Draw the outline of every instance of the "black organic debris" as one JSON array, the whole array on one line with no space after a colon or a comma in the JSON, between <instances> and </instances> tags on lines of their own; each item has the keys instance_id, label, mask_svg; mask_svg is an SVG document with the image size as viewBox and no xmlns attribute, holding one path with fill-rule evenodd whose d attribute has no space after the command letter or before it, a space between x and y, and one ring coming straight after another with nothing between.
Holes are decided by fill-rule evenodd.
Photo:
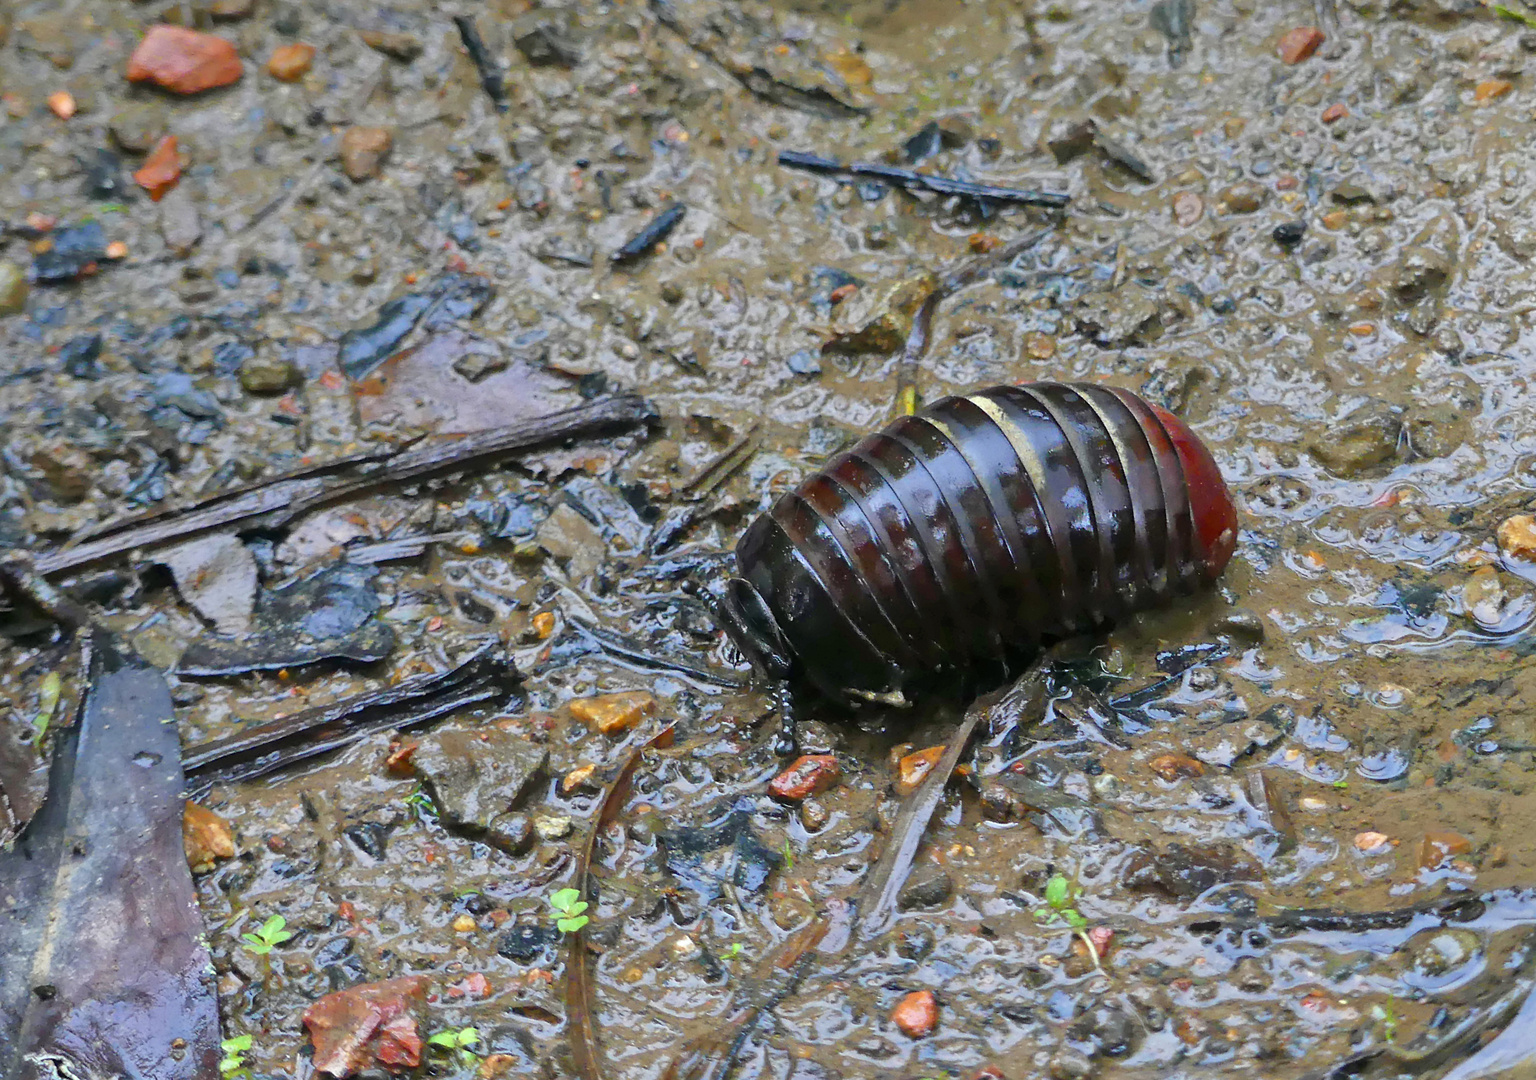
<instances>
[{"instance_id":1,"label":"black organic debris","mask_svg":"<svg viewBox=\"0 0 1536 1080\"><path fill-rule=\"evenodd\" d=\"M520 676L510 658L489 645L447 671L414 677L384 690L373 691L248 728L233 735L192 746L182 757L188 779L200 790L217 783L251 779L340 748L379 731L412 729L469 706L502 698L516 685Z\"/></svg>"},{"instance_id":2,"label":"black organic debris","mask_svg":"<svg viewBox=\"0 0 1536 1080\"><path fill-rule=\"evenodd\" d=\"M939 177L896 166L879 163L855 163L844 165L836 160L811 153L782 150L777 158L780 165L828 175L882 180L910 190L925 190L939 194L959 196L972 199L1051 207L1064 207L1071 201L1068 194L1004 187Z\"/></svg>"}]
</instances>

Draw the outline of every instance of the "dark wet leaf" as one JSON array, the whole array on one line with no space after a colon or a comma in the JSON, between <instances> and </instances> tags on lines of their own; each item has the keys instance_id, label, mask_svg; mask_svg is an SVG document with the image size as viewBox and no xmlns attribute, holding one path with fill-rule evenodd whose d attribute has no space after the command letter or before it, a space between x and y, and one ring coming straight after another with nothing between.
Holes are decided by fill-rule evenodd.
<instances>
[{"instance_id":1,"label":"dark wet leaf","mask_svg":"<svg viewBox=\"0 0 1536 1080\"><path fill-rule=\"evenodd\" d=\"M382 305L374 322L369 326L346 332L341 338L338 362L341 369L350 379L361 379L371 372L391 354L410 332L432 303L431 298L423 294L408 294Z\"/></svg>"},{"instance_id":2,"label":"dark wet leaf","mask_svg":"<svg viewBox=\"0 0 1536 1080\"><path fill-rule=\"evenodd\" d=\"M203 676L231 675L251 671L297 667L331 658L370 662L384 658L394 646L395 636L391 628L373 621L381 604L369 585L378 572L374 567L343 564L327 568L307 578L262 595L249 632L235 639L209 639L193 643L184 653L177 667L179 674Z\"/></svg>"},{"instance_id":3,"label":"dark wet leaf","mask_svg":"<svg viewBox=\"0 0 1536 1080\"><path fill-rule=\"evenodd\" d=\"M436 732L422 739L410 760L417 775L436 806L443 824L478 838L495 831L497 819L520 806L546 777L549 763L549 749L530 743L523 732L494 724L468 729Z\"/></svg>"},{"instance_id":4,"label":"dark wet leaf","mask_svg":"<svg viewBox=\"0 0 1536 1080\"><path fill-rule=\"evenodd\" d=\"M697 894L701 906L707 906L722 894L727 883L754 893L762 889L771 873L783 862L783 855L763 845L751 828L752 800L742 800L698 827L683 826L657 833L657 841L665 852L667 869L686 888Z\"/></svg>"},{"instance_id":5,"label":"dark wet leaf","mask_svg":"<svg viewBox=\"0 0 1536 1080\"><path fill-rule=\"evenodd\" d=\"M60 348L58 356L62 370L73 378L94 379L99 377L101 373L96 363L103 349L103 339L100 333L90 333L73 337Z\"/></svg>"},{"instance_id":6,"label":"dark wet leaf","mask_svg":"<svg viewBox=\"0 0 1536 1080\"><path fill-rule=\"evenodd\" d=\"M192 419L218 419L222 417L222 409L213 394L197 386L192 376L179 372L167 372L156 377L153 386L154 399L160 405L175 409Z\"/></svg>"},{"instance_id":7,"label":"dark wet leaf","mask_svg":"<svg viewBox=\"0 0 1536 1080\"><path fill-rule=\"evenodd\" d=\"M353 383L360 420L368 426L394 424L405 428L451 434L489 430L535 416L548 414L576 402L568 383L522 358L506 359L499 345L451 327L429 336L415 346L390 357L366 378ZM467 378L463 370L471 360L479 365L470 369L478 378Z\"/></svg>"},{"instance_id":8,"label":"dark wet leaf","mask_svg":"<svg viewBox=\"0 0 1536 1080\"><path fill-rule=\"evenodd\" d=\"M908 164L916 164L940 152L943 146L943 136L937 121L931 121L903 144L903 153Z\"/></svg>"},{"instance_id":9,"label":"dark wet leaf","mask_svg":"<svg viewBox=\"0 0 1536 1080\"><path fill-rule=\"evenodd\" d=\"M14 849L0 856L0 1075L25 1080L64 1077L137 1077L146 1080L209 1080L217 1075L219 1024L211 966L182 841L183 776L172 704L163 677L103 630L93 631L90 688L80 721L61 737L54 759L52 796Z\"/></svg>"},{"instance_id":10,"label":"dark wet leaf","mask_svg":"<svg viewBox=\"0 0 1536 1080\"><path fill-rule=\"evenodd\" d=\"M49 757L37 747L34 725L24 718L12 715L0 721L0 848L9 845L33 817L41 806L48 790Z\"/></svg>"},{"instance_id":11,"label":"dark wet leaf","mask_svg":"<svg viewBox=\"0 0 1536 1080\"><path fill-rule=\"evenodd\" d=\"M51 234L52 243L50 248L34 257L33 270L38 283L63 283L75 280L105 259L107 242L104 229L99 221L91 220L74 226L62 228Z\"/></svg>"},{"instance_id":12,"label":"dark wet leaf","mask_svg":"<svg viewBox=\"0 0 1536 1080\"><path fill-rule=\"evenodd\" d=\"M257 587L257 566L251 553L241 541L229 534L209 534L163 550L157 556L157 560L169 569L183 599L223 635L243 633L248 627L254 607Z\"/></svg>"},{"instance_id":13,"label":"dark wet leaf","mask_svg":"<svg viewBox=\"0 0 1536 1080\"><path fill-rule=\"evenodd\" d=\"M503 699L519 678L515 667L507 656L488 646L448 671L413 677L389 688L359 695L248 728L231 736L195 745L184 752L183 761L188 777L201 788L219 782L253 778L342 747L376 732L411 729L472 705Z\"/></svg>"}]
</instances>

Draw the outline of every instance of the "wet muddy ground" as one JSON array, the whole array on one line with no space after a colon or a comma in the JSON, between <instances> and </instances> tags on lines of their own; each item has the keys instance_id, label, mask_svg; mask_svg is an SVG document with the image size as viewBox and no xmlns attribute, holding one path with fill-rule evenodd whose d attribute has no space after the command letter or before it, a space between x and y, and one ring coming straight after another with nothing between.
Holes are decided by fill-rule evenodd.
<instances>
[{"instance_id":1,"label":"wet muddy ground","mask_svg":"<svg viewBox=\"0 0 1536 1080\"><path fill-rule=\"evenodd\" d=\"M773 801L770 698L605 651L591 630L659 656L743 676L702 602L746 520L851 438L895 415L908 378L920 399L1026 378L1106 379L1183 415L1212 447L1240 503L1241 542L1219 589L1115 632L1057 681L1061 698L1042 724L983 741L932 826L892 931L810 972L741 1049L741 1077L1144 1076L1312 1078L1353 1060L1371 1076L1443 1075L1499 1027L1452 1038L1462 1020L1530 984L1536 823L1531 530L1510 524L1536 492L1531 286L1534 9L1449 0L1330 4L1009 2L428 4L11 0L0 8L0 335L3 543L43 554L111 519L429 433L469 432L630 389L655 405L658 423L319 510L218 552L131 555L60 575L172 681L183 746L453 665L489 642L512 650L525 679L505 705L472 707L409 737L383 733L273 778L215 785L202 801L231 824L238 851L197 878L226 1035L250 1034L256 1075L307 1075L303 1010L325 992L407 974L431 976L426 1029L479 1031L476 1058L433 1051L430 1073L571 1077L562 947L549 897L569 882L606 778L669 722L677 742L648 755L599 852L594 1015L611 1077L658 1077L682 1040L715 1028L744 972L864 874L895 814L901 754L942 743L976 688L954 687L908 711L848 717L812 708L805 742L837 754L842 781L798 806ZM245 69L235 84L186 98L123 79L128 53L159 20L195 26L233 42ZM916 194L779 167L780 150L904 164L946 176L1071 194L1062 213ZM900 362L914 295L977 253L1038 233L1025 253L943 303L915 373ZM32 729L44 673L66 663L64 646L36 627L5 646L7 724ZM177 137L182 175L158 202L129 176L165 134ZM1058 874L1105 952L1102 972L1044 896ZM674 201L687 211L661 247L616 265L612 254ZM450 16L471 13L502 81L499 111ZM938 1023L915 1039L890 1019L905 994L934 993ZM262 958L240 939L275 914L295 935ZM274 64L275 50L312 45L307 71ZM1326 39L1305 57L1287 32L1316 25ZM329 656L292 656L298 624Z\"/></svg>"}]
</instances>

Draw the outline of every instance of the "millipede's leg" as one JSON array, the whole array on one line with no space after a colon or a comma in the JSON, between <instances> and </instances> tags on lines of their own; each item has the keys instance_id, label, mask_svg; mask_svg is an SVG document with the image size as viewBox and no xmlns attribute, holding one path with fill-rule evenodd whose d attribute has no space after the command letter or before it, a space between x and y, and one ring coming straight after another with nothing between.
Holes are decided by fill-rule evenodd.
<instances>
[{"instance_id":1,"label":"millipede's leg","mask_svg":"<svg viewBox=\"0 0 1536 1080\"><path fill-rule=\"evenodd\" d=\"M780 730L775 745L776 752L781 756L790 756L796 753L798 744L796 730L796 717L793 690L788 680L777 683L776 692L780 721Z\"/></svg>"}]
</instances>

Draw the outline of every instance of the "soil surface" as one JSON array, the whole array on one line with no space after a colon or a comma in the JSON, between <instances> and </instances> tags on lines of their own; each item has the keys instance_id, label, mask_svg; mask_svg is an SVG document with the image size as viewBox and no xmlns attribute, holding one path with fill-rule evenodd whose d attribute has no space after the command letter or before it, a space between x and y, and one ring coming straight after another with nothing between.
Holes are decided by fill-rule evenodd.
<instances>
[{"instance_id":1,"label":"soil surface","mask_svg":"<svg viewBox=\"0 0 1536 1080\"><path fill-rule=\"evenodd\" d=\"M917 400L1028 379L1107 380L1181 414L1213 449L1240 507L1238 553L1217 588L1111 632L1057 680L1048 716L981 741L933 822L889 932L808 970L740 1048L738 1077L1104 1077L1445 1076L1501 1028L1533 976L1536 741L1536 562L1536 416L1532 404L1536 8L1455 0L1361 2L932 0L610 3L0 0L0 542L43 555L111 520L423 435L477 431L624 390L644 395L659 421L320 510L217 551L137 552L58 576L171 679L183 746L450 666L488 643L512 651L525 678L506 704L466 709L410 735L381 734L269 778L215 786L201 801L231 824L237 851L197 877L226 1036L250 1034L256 1076L308 1076L312 1049L299 1018L320 995L359 983L426 975L425 1031L478 1030L470 1055L429 1051L427 1074L571 1077L564 952L550 896L570 883L607 779L667 723L676 743L648 753L598 855L590 926L595 1022L610 1079L659 1078L684 1040L718 1028L740 981L830 898L852 894L900 807L899 758L944 741L979 685L853 716L807 702L804 746L836 755L841 780L801 803L774 800L773 702L721 638L706 603L747 520L849 441ZM130 52L157 22L185 25L231 42L244 68L237 81L187 96L125 77ZM961 199L781 167L786 149L1070 196L1064 211ZM44 673L65 662L63 639L35 626L4 646L6 724L31 729ZM1028 236L1034 243L941 303L917 366L902 361L915 304L955 268ZM687 209L662 243L616 263L613 255L676 202ZM262 958L240 939L274 914L294 935ZM453 15L472 15L490 62L483 80ZM327 634L346 645L314 663L283 648ZM267 665L224 646L255 641Z\"/></svg>"}]
</instances>

